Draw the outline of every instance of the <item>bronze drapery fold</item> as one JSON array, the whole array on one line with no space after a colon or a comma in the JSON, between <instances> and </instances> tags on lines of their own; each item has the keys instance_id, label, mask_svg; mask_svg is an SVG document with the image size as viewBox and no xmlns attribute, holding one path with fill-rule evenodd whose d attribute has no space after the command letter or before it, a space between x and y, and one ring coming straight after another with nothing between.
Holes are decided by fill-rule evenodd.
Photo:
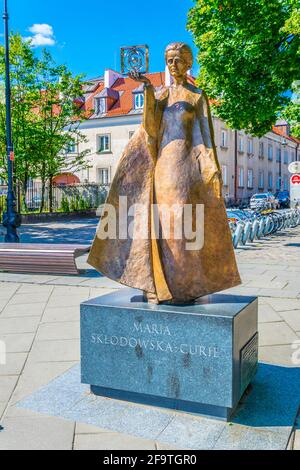
<instances>
[{"instance_id":1,"label":"bronze drapery fold","mask_svg":"<svg viewBox=\"0 0 300 470\"><path fill-rule=\"evenodd\" d=\"M106 203L116 208L116 219L118 225L120 215L119 196L126 196L128 207L134 204L142 204L148 209L147 220L147 239L100 239L97 234L102 233L107 220L105 216L100 222L88 261L94 267L103 274L118 282L156 295L160 302L172 300L183 302L188 302L201 296L236 286L241 282L236 263L222 195L222 179L214 143L212 123L206 95L191 84L175 88L164 88L156 97L152 86L145 87L144 122L127 145L119 163ZM175 240L171 235L170 239L155 239L153 231L153 205L154 201L159 207L165 205L171 209L174 204L204 204L204 244L203 249L188 251L184 247L185 240Z\"/></svg>"}]
</instances>

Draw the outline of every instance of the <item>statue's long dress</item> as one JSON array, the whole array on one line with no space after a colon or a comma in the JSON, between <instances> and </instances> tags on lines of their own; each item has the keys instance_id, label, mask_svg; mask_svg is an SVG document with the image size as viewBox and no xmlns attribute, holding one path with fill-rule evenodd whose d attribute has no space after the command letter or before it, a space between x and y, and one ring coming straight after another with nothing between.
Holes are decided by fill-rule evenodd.
<instances>
[{"instance_id":1,"label":"statue's long dress","mask_svg":"<svg viewBox=\"0 0 300 470\"><path fill-rule=\"evenodd\" d=\"M152 86L145 87L145 103L143 124L129 142L119 163L103 213L88 261L93 266L99 271L110 278L124 284L156 295L160 301L173 300L187 302L201 296L226 289L241 283L237 267L222 194L222 180L214 143L212 125L207 98L200 90L189 84L163 89L156 98ZM191 241L189 236L179 239L174 234L174 218L181 215L177 209L187 204L192 206L193 229L196 230L196 205L204 205L204 243L196 249L187 249L187 243ZM113 222L112 205L116 210L116 221L118 227L123 209L118 196L126 196L128 208L134 204L142 204L145 210L137 212L135 222L144 228L147 236L126 239L118 230L116 239L104 238L109 223ZM172 215L170 234L166 236L164 213L162 208L169 208ZM157 227L153 202L159 209L160 237L156 239Z\"/></svg>"}]
</instances>

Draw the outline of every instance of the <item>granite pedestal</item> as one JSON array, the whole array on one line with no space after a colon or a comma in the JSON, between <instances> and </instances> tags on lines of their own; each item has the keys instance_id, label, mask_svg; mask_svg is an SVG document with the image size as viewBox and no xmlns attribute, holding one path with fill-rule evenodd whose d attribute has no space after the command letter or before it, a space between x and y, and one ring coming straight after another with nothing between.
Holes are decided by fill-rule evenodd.
<instances>
[{"instance_id":1,"label":"granite pedestal","mask_svg":"<svg viewBox=\"0 0 300 470\"><path fill-rule=\"evenodd\" d=\"M81 303L81 373L82 383L89 384L94 394L117 399L181 410L229 420L233 414L243 394L256 373L258 357L257 313L258 307L257 298L222 294L216 294L200 298L196 303L185 305L155 305L144 302L140 291L124 288L119 291Z\"/></svg>"}]
</instances>

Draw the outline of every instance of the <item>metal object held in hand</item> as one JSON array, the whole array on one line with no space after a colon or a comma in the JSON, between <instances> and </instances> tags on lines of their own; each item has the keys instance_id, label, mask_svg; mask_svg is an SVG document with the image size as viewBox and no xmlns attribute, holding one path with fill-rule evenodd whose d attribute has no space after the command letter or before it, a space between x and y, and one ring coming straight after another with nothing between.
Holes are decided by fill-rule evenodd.
<instances>
[{"instance_id":1,"label":"metal object held in hand","mask_svg":"<svg viewBox=\"0 0 300 470\"><path fill-rule=\"evenodd\" d=\"M133 72L137 72L141 74L148 73L149 69L149 49L147 45L139 45L135 46L121 47L121 71L123 75L126 75Z\"/></svg>"}]
</instances>

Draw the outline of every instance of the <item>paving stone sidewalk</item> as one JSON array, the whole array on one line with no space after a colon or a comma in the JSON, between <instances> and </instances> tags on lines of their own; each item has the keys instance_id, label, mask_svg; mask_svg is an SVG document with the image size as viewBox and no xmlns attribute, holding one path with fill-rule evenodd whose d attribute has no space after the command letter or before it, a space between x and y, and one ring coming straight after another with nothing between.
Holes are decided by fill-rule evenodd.
<instances>
[{"instance_id":1,"label":"paving stone sidewalk","mask_svg":"<svg viewBox=\"0 0 300 470\"><path fill-rule=\"evenodd\" d=\"M0 433L0 449L125 449L168 449L165 445L150 439L143 439L90 426L56 417L50 417L16 407L15 404L65 372L79 362L79 307L81 301L107 293L122 287L92 271L86 273L77 277L15 274L0 273L0 341L5 342L7 350L7 360L5 365L0 365L0 423L4 428ZM229 292L259 296L259 329L260 339L259 358L261 362L291 367L300 366L300 227L237 250L237 257L243 284ZM300 429L295 431L289 447L300 450ZM82 267L86 267L84 257L80 261Z\"/></svg>"}]
</instances>

